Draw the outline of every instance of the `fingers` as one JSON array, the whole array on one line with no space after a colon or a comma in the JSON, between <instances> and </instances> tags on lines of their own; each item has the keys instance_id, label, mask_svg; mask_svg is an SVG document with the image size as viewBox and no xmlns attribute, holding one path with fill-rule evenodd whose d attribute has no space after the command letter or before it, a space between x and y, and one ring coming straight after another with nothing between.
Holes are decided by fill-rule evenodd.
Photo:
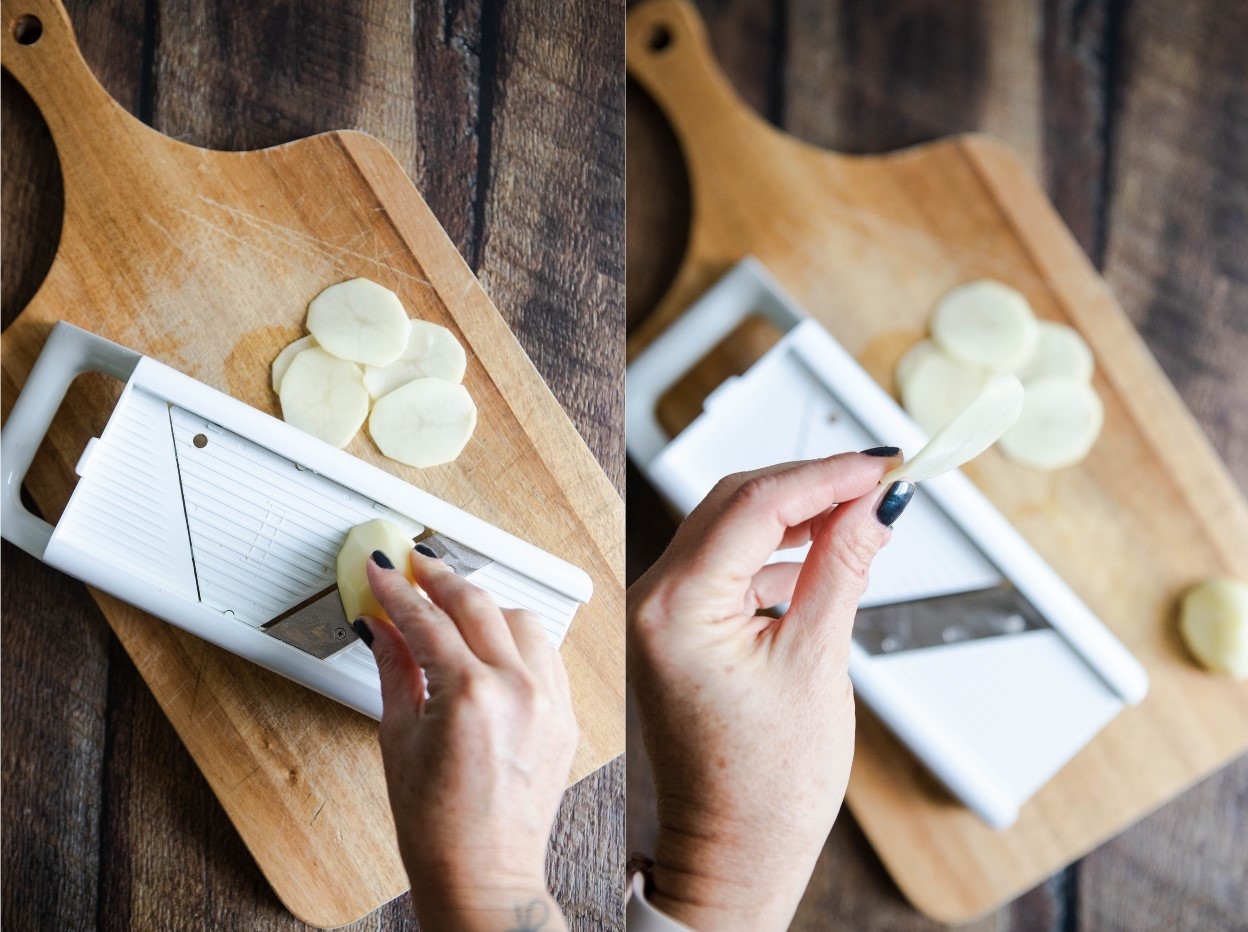
<instances>
[{"instance_id":1,"label":"fingers","mask_svg":"<svg viewBox=\"0 0 1248 932\"><path fill-rule=\"evenodd\" d=\"M840 505L824 520L818 530L795 586L792 601L783 626L787 631L783 634L806 644L814 642L830 643L847 656L853 621L860 600L867 587L871 562L890 536L890 529L880 519L881 505L892 490L884 489ZM905 482L908 489L901 490L906 499L913 494L913 486Z\"/></svg>"},{"instance_id":2,"label":"fingers","mask_svg":"<svg viewBox=\"0 0 1248 932\"><path fill-rule=\"evenodd\" d=\"M753 578L745 599L744 612L751 613L791 601L796 583L803 565L796 562L782 562L764 566Z\"/></svg>"},{"instance_id":3,"label":"fingers","mask_svg":"<svg viewBox=\"0 0 1248 932\"><path fill-rule=\"evenodd\" d=\"M460 577L442 561L413 551L410 558L416 582L427 594L428 600L450 617L469 649L484 662L496 666L518 666L522 661L516 642L500 608L489 593Z\"/></svg>"},{"instance_id":4,"label":"fingers","mask_svg":"<svg viewBox=\"0 0 1248 932\"><path fill-rule=\"evenodd\" d=\"M789 466L778 471L747 474L747 478L731 477L725 484L739 483L729 492L720 488L712 507L722 507L720 518L711 524L695 549L703 555L713 555L724 577L748 581L786 539L786 533L809 522L839 503L856 499L875 489L892 459L851 453Z\"/></svg>"},{"instance_id":5,"label":"fingers","mask_svg":"<svg viewBox=\"0 0 1248 932\"><path fill-rule=\"evenodd\" d=\"M420 667L412 655L405 637L396 626L382 619L367 617L357 620L353 627L371 649L378 666L383 706L383 718L392 718L410 713L419 714L423 706L425 690L425 680Z\"/></svg>"},{"instance_id":6,"label":"fingers","mask_svg":"<svg viewBox=\"0 0 1248 932\"><path fill-rule=\"evenodd\" d=\"M502 613L518 651L525 664L530 670L545 675L550 673L557 652L551 645L537 615L529 611L521 609L503 609Z\"/></svg>"},{"instance_id":7,"label":"fingers","mask_svg":"<svg viewBox=\"0 0 1248 932\"><path fill-rule=\"evenodd\" d=\"M403 574L393 569L383 569L370 558L366 562L366 572L370 586L386 613L406 639L415 662L425 669L435 682L444 676L453 676L474 662L474 657L463 637L450 617L418 592Z\"/></svg>"}]
</instances>

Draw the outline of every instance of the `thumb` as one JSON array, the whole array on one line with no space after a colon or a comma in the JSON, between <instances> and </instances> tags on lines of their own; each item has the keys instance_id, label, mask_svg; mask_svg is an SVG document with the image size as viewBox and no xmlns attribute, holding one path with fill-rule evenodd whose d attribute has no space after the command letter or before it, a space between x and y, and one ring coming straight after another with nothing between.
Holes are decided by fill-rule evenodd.
<instances>
[{"instance_id":1,"label":"thumb","mask_svg":"<svg viewBox=\"0 0 1248 932\"><path fill-rule=\"evenodd\" d=\"M850 636L859 601L867 588L871 563L890 537L891 526L914 494L915 486L908 482L898 482L885 489L839 505L830 513L817 532L798 578L784 627L791 630L791 636L803 646L813 643L831 643L843 652L847 662Z\"/></svg>"},{"instance_id":2,"label":"thumb","mask_svg":"<svg viewBox=\"0 0 1248 932\"><path fill-rule=\"evenodd\" d=\"M423 673L411 653L404 635L391 622L365 615L354 623L355 630L371 649L378 667L383 706L383 719L419 713L423 707L425 692L425 681Z\"/></svg>"}]
</instances>

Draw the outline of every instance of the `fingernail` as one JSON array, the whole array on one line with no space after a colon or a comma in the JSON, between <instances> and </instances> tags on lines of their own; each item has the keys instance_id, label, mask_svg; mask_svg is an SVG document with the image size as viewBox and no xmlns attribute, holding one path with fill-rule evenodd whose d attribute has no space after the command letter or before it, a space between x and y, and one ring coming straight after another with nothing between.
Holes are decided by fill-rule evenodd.
<instances>
[{"instance_id":1,"label":"fingernail","mask_svg":"<svg viewBox=\"0 0 1248 932\"><path fill-rule=\"evenodd\" d=\"M877 520L884 526L891 527L901 515L911 500L916 489L915 485L908 481L902 480L893 483L887 490L878 507L876 513Z\"/></svg>"},{"instance_id":2,"label":"fingernail","mask_svg":"<svg viewBox=\"0 0 1248 932\"><path fill-rule=\"evenodd\" d=\"M367 646L371 648L374 637L363 618L358 618L354 621L352 626L357 635Z\"/></svg>"},{"instance_id":3,"label":"fingernail","mask_svg":"<svg viewBox=\"0 0 1248 932\"><path fill-rule=\"evenodd\" d=\"M893 446L880 446L861 451L862 454L879 457L893 457L899 455L901 452L900 448Z\"/></svg>"},{"instance_id":4,"label":"fingernail","mask_svg":"<svg viewBox=\"0 0 1248 932\"><path fill-rule=\"evenodd\" d=\"M422 543L419 543L414 546L416 551L426 557L437 559L438 557L437 553L430 547Z\"/></svg>"},{"instance_id":5,"label":"fingernail","mask_svg":"<svg viewBox=\"0 0 1248 932\"><path fill-rule=\"evenodd\" d=\"M394 569L394 565L385 553L380 550L376 550L371 554L371 558L376 565L386 570Z\"/></svg>"}]
</instances>

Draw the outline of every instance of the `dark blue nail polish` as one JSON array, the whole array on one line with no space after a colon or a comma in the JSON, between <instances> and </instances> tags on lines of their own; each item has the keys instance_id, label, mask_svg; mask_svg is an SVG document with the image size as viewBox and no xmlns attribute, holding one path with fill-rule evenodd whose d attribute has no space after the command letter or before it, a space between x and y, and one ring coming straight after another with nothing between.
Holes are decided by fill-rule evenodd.
<instances>
[{"instance_id":1,"label":"dark blue nail polish","mask_svg":"<svg viewBox=\"0 0 1248 932\"><path fill-rule=\"evenodd\" d=\"M880 446L861 451L862 454L878 457L893 457L899 455L901 451L900 448L893 446Z\"/></svg>"},{"instance_id":2,"label":"dark blue nail polish","mask_svg":"<svg viewBox=\"0 0 1248 932\"><path fill-rule=\"evenodd\" d=\"M354 621L352 626L357 635L367 646L371 648L374 638L374 636L363 618L358 618Z\"/></svg>"},{"instance_id":3,"label":"dark blue nail polish","mask_svg":"<svg viewBox=\"0 0 1248 932\"><path fill-rule=\"evenodd\" d=\"M385 553L377 549L371 554L371 558L376 565L384 569L390 570L394 569L394 565Z\"/></svg>"},{"instance_id":4,"label":"dark blue nail polish","mask_svg":"<svg viewBox=\"0 0 1248 932\"><path fill-rule=\"evenodd\" d=\"M893 483L888 489L876 511L877 520L883 525L891 527L901 515L911 500L916 489L915 484L904 480Z\"/></svg>"},{"instance_id":5,"label":"dark blue nail polish","mask_svg":"<svg viewBox=\"0 0 1248 932\"><path fill-rule=\"evenodd\" d=\"M437 553L430 547L422 543L415 544L415 550L424 556L431 558L438 558Z\"/></svg>"}]
</instances>

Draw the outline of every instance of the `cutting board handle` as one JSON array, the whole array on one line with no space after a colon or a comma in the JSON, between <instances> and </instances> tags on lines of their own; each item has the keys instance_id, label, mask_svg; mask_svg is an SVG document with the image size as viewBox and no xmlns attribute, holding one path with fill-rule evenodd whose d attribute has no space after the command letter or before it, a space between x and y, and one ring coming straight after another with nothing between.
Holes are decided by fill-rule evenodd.
<instances>
[{"instance_id":1,"label":"cutting board handle","mask_svg":"<svg viewBox=\"0 0 1248 932\"><path fill-rule=\"evenodd\" d=\"M67 13L60 0L1 0L0 14L4 27L0 50L3 66L29 93L51 130L65 169L65 147L73 138L84 144L116 128L117 121L137 123L108 93L97 80L80 53Z\"/></svg>"},{"instance_id":2,"label":"cutting board handle","mask_svg":"<svg viewBox=\"0 0 1248 932\"><path fill-rule=\"evenodd\" d=\"M633 8L627 18L626 53L628 71L661 106L681 142L686 159L696 163L704 146L728 144L739 133L752 130L771 135L776 131L742 101L716 62L710 47L704 23L694 7L685 0L650 0Z\"/></svg>"}]
</instances>

